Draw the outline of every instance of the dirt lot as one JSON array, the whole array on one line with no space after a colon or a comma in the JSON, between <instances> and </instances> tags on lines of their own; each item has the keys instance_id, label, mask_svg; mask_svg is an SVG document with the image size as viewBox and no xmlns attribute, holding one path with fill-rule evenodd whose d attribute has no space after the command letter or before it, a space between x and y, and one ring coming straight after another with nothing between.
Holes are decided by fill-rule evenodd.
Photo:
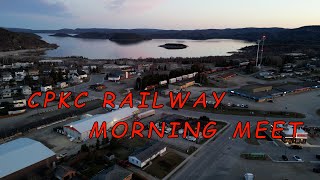
<instances>
[{"instance_id":1,"label":"dirt lot","mask_svg":"<svg viewBox=\"0 0 320 180\"><path fill-rule=\"evenodd\" d=\"M151 165L145 169L146 172L158 178L162 178L166 176L169 173L185 159L181 156L172 151L168 151L164 156L159 156L155 159L152 161L152 165Z\"/></svg>"}]
</instances>

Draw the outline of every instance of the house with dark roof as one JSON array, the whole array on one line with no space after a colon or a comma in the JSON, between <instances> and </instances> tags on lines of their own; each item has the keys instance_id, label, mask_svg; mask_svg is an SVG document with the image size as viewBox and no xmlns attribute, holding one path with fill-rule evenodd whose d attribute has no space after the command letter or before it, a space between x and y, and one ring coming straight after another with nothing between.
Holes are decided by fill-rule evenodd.
<instances>
[{"instance_id":1,"label":"house with dark roof","mask_svg":"<svg viewBox=\"0 0 320 180\"><path fill-rule=\"evenodd\" d=\"M102 171L91 179L92 180L131 180L132 178L132 172L117 165L115 165L107 169Z\"/></svg>"},{"instance_id":2,"label":"house with dark roof","mask_svg":"<svg viewBox=\"0 0 320 180\"><path fill-rule=\"evenodd\" d=\"M158 142L152 145L136 151L131 155L128 158L129 162L132 164L141 168L147 165L150 161L154 159L158 156L160 155L161 156L165 153L167 149L166 145L160 142Z\"/></svg>"}]
</instances>

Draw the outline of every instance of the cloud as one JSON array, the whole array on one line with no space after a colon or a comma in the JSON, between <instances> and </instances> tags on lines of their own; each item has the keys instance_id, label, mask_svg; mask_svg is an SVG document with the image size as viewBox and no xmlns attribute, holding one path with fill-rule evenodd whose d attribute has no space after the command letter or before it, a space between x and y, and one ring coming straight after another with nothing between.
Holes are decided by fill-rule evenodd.
<instances>
[{"instance_id":1,"label":"cloud","mask_svg":"<svg viewBox=\"0 0 320 180\"><path fill-rule=\"evenodd\" d=\"M107 4L106 7L107 8L111 10L115 10L119 9L124 6L124 5L127 0L111 0L105 3Z\"/></svg>"},{"instance_id":2,"label":"cloud","mask_svg":"<svg viewBox=\"0 0 320 180\"><path fill-rule=\"evenodd\" d=\"M122 10L122 11L138 13L146 11L158 6L163 2L166 0L163 0L123 0L105 0L106 8L110 10Z\"/></svg>"},{"instance_id":3,"label":"cloud","mask_svg":"<svg viewBox=\"0 0 320 180\"><path fill-rule=\"evenodd\" d=\"M52 16L63 17L67 16L71 16L71 13L69 13L67 8L61 1L45 0L1 0L0 3L0 14L6 14L6 15L10 14L15 15L13 14L18 14L23 15L21 14L30 15L37 15Z\"/></svg>"}]
</instances>

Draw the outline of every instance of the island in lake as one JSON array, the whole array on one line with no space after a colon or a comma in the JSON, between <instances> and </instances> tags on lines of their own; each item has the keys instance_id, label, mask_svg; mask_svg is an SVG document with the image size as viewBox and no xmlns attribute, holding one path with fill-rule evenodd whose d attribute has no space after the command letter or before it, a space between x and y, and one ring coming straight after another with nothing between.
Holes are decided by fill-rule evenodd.
<instances>
[{"instance_id":1,"label":"island in lake","mask_svg":"<svg viewBox=\"0 0 320 180\"><path fill-rule=\"evenodd\" d=\"M187 45L176 43L167 43L163 45L158 46L161 47L168 49L184 49L188 47Z\"/></svg>"}]
</instances>

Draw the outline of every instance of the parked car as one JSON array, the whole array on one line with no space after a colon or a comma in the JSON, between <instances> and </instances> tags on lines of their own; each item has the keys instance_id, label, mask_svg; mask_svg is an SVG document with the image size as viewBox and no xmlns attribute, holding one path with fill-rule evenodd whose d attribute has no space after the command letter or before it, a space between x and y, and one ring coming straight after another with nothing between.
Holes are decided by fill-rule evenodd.
<instances>
[{"instance_id":1,"label":"parked car","mask_svg":"<svg viewBox=\"0 0 320 180\"><path fill-rule=\"evenodd\" d=\"M245 180L254 180L254 175L251 173L246 173L244 176Z\"/></svg>"},{"instance_id":2,"label":"parked car","mask_svg":"<svg viewBox=\"0 0 320 180\"><path fill-rule=\"evenodd\" d=\"M297 161L302 162L302 160L299 156L295 155L292 157Z\"/></svg>"},{"instance_id":3,"label":"parked car","mask_svg":"<svg viewBox=\"0 0 320 180\"><path fill-rule=\"evenodd\" d=\"M288 157L286 155L282 155L282 159L285 161L288 161Z\"/></svg>"},{"instance_id":4,"label":"parked car","mask_svg":"<svg viewBox=\"0 0 320 180\"><path fill-rule=\"evenodd\" d=\"M320 168L313 168L313 172L318 173L320 173Z\"/></svg>"},{"instance_id":5,"label":"parked car","mask_svg":"<svg viewBox=\"0 0 320 180\"><path fill-rule=\"evenodd\" d=\"M196 140L197 139L193 136L186 136L186 139L190 141L195 142Z\"/></svg>"},{"instance_id":6,"label":"parked car","mask_svg":"<svg viewBox=\"0 0 320 180\"><path fill-rule=\"evenodd\" d=\"M290 148L293 149L302 149L303 147L299 145L291 145Z\"/></svg>"}]
</instances>

